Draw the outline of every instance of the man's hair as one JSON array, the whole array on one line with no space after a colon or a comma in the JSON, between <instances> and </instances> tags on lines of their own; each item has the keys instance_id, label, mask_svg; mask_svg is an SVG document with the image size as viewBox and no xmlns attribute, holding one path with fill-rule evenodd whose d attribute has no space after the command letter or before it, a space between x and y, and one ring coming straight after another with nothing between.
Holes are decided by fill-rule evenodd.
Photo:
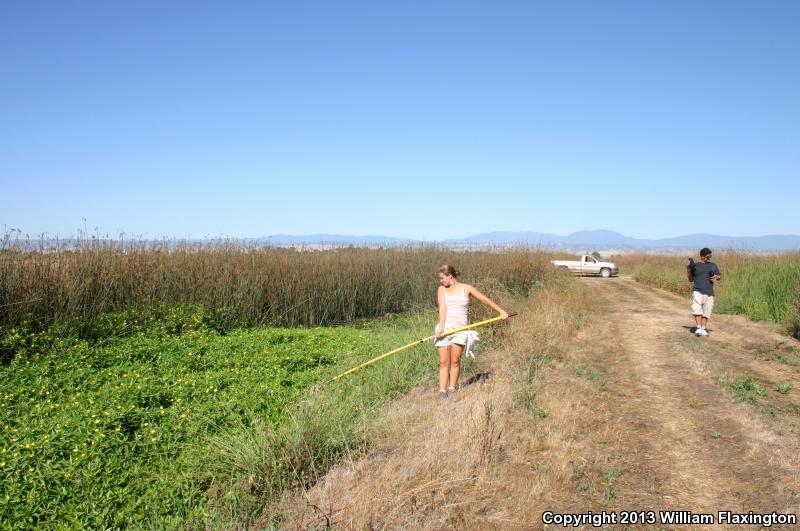
<instances>
[{"instance_id":1,"label":"man's hair","mask_svg":"<svg viewBox=\"0 0 800 531\"><path fill-rule=\"evenodd\" d=\"M712 253L712 251L708 248L702 248L699 253L701 257L705 257L711 255Z\"/></svg>"}]
</instances>

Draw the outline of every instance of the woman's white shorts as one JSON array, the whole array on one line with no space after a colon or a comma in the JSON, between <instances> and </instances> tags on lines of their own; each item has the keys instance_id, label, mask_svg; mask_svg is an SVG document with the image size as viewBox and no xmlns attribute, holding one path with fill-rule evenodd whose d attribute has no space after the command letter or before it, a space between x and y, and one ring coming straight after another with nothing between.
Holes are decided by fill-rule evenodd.
<instances>
[{"instance_id":1,"label":"woman's white shorts","mask_svg":"<svg viewBox=\"0 0 800 531\"><path fill-rule=\"evenodd\" d=\"M446 347L452 344L462 345L466 345L468 341L468 336L467 331L462 331L442 337L434 343L434 347Z\"/></svg>"}]
</instances>

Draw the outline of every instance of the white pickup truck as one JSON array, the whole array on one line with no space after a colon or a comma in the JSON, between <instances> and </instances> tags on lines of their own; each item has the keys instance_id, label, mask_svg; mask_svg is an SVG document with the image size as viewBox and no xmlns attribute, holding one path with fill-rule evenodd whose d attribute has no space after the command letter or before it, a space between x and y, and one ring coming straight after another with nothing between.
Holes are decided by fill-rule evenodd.
<instances>
[{"instance_id":1,"label":"white pickup truck","mask_svg":"<svg viewBox=\"0 0 800 531\"><path fill-rule=\"evenodd\" d=\"M567 269L573 273L585 275L597 275L606 278L619 274L619 268L615 263L607 262L590 255L583 255L580 260L576 261L559 260L551 261L554 266L561 269Z\"/></svg>"}]
</instances>

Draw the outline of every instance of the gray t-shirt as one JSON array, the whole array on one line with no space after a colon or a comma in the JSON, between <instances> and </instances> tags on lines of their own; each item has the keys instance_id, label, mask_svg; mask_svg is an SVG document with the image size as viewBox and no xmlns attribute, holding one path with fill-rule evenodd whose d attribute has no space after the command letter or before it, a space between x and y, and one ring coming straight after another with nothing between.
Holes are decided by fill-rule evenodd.
<instances>
[{"instance_id":1,"label":"gray t-shirt","mask_svg":"<svg viewBox=\"0 0 800 531\"><path fill-rule=\"evenodd\" d=\"M693 290L705 295L714 296L713 283L711 279L711 275L720 275L720 272L716 264L712 262L707 263L700 262L692 264L691 269L694 279Z\"/></svg>"}]
</instances>

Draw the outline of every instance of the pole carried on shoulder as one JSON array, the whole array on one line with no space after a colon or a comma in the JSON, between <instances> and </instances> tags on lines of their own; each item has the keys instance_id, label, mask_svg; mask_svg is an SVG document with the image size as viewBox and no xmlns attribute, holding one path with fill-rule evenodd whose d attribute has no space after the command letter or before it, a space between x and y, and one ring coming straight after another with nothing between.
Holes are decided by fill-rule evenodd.
<instances>
[{"instance_id":1,"label":"pole carried on shoulder","mask_svg":"<svg viewBox=\"0 0 800 531\"><path fill-rule=\"evenodd\" d=\"M398 352L414 347L430 340L435 339L435 335L420 339L401 347L381 355L346 371L321 384L323 385L339 379L360 369ZM439 336L441 338L465 330L475 328L501 320L500 316L446 331ZM517 312L508 312L509 317L517 316Z\"/></svg>"}]
</instances>

